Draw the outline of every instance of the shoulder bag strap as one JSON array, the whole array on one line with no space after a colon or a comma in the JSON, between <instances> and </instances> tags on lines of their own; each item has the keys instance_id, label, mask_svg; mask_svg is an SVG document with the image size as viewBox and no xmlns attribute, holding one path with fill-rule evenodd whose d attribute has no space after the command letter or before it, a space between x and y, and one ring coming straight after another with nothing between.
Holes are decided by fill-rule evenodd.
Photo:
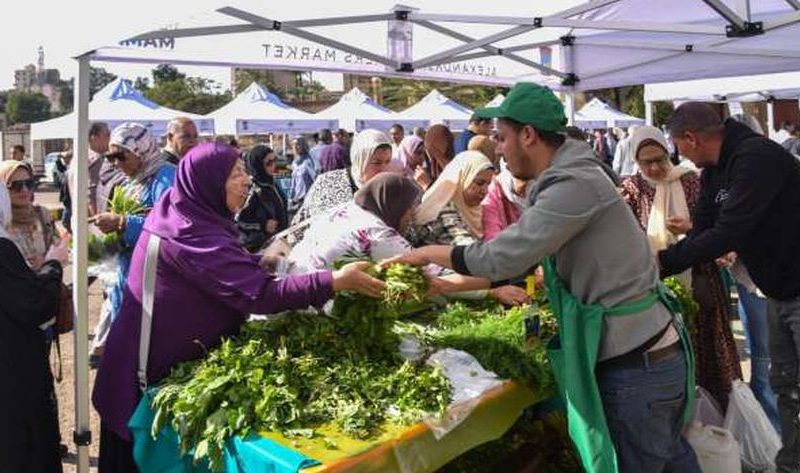
<instances>
[{"instance_id":1,"label":"shoulder bag strap","mask_svg":"<svg viewBox=\"0 0 800 473\"><path fill-rule=\"evenodd\" d=\"M151 233L148 242L144 266L141 324L139 347L139 361L137 374L140 388L143 393L147 389L147 371L152 325L156 274L160 243L160 237Z\"/></svg>"}]
</instances>

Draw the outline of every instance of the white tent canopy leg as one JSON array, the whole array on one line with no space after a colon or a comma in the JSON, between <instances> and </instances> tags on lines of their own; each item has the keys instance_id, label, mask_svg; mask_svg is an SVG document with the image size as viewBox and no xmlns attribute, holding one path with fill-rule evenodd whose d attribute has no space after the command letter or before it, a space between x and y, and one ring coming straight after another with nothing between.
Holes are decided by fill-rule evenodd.
<instances>
[{"instance_id":1,"label":"white tent canopy leg","mask_svg":"<svg viewBox=\"0 0 800 473\"><path fill-rule=\"evenodd\" d=\"M767 102L767 136L771 138L775 136L776 131L775 127L774 114L774 101L770 99Z\"/></svg>"},{"instance_id":2,"label":"white tent canopy leg","mask_svg":"<svg viewBox=\"0 0 800 473\"><path fill-rule=\"evenodd\" d=\"M87 265L88 247L87 243L88 229L88 204L87 200L88 182L88 162L84 157L88 156L89 116L88 118L90 62L88 54L77 58L78 68L76 79L74 105L77 116L77 134L73 139L76 159L72 163L75 174L76 188L73 192L71 225L73 230L72 262L73 301L75 314L74 333L75 417L74 439L77 449L77 473L85 473L89 471L89 454L88 447L92 440L89 419L88 338L88 290Z\"/></svg>"},{"instance_id":3,"label":"white tent canopy leg","mask_svg":"<svg viewBox=\"0 0 800 473\"><path fill-rule=\"evenodd\" d=\"M654 107L653 102L649 101L645 101L645 115L646 125L651 126L653 126L654 122Z\"/></svg>"},{"instance_id":4,"label":"white tent canopy leg","mask_svg":"<svg viewBox=\"0 0 800 473\"><path fill-rule=\"evenodd\" d=\"M568 121L568 125L574 125L575 117L575 97L574 92L567 92L565 98L566 104L566 110L565 110Z\"/></svg>"}]
</instances>

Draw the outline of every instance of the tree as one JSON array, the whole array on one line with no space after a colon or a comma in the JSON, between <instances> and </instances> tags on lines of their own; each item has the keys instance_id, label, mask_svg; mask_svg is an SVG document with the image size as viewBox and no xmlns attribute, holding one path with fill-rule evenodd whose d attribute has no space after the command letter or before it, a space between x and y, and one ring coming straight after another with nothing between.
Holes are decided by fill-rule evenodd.
<instances>
[{"instance_id":1,"label":"tree","mask_svg":"<svg viewBox=\"0 0 800 473\"><path fill-rule=\"evenodd\" d=\"M284 91L278 89L275 85L274 79L271 71L262 69L241 69L237 68L234 73L234 81L232 85L234 95L240 93L246 89L250 84L254 82L265 87L282 99L286 98Z\"/></svg>"},{"instance_id":2,"label":"tree","mask_svg":"<svg viewBox=\"0 0 800 473\"><path fill-rule=\"evenodd\" d=\"M117 76L108 72L103 68L90 67L90 101L96 93L110 83L117 79ZM74 94L74 82L71 86Z\"/></svg>"},{"instance_id":3,"label":"tree","mask_svg":"<svg viewBox=\"0 0 800 473\"><path fill-rule=\"evenodd\" d=\"M137 77L134 82L134 88L139 91L144 93L145 92L149 89L150 85L149 84L150 80L148 78L142 77Z\"/></svg>"},{"instance_id":4,"label":"tree","mask_svg":"<svg viewBox=\"0 0 800 473\"><path fill-rule=\"evenodd\" d=\"M60 89L60 108L63 113L68 113L72 111L74 107L74 79L70 79L69 81L62 81L59 87Z\"/></svg>"},{"instance_id":5,"label":"tree","mask_svg":"<svg viewBox=\"0 0 800 473\"><path fill-rule=\"evenodd\" d=\"M186 74L179 72L177 68L171 65L167 64L162 64L153 69L152 74L156 85L161 82L171 82L186 79Z\"/></svg>"},{"instance_id":6,"label":"tree","mask_svg":"<svg viewBox=\"0 0 800 473\"><path fill-rule=\"evenodd\" d=\"M153 86L147 89L144 93L149 99L163 106L192 113L204 115L228 103L231 99L230 92L220 92L221 86L213 81L207 79L195 77L186 77L174 80L166 80L162 77L156 80Z\"/></svg>"},{"instance_id":7,"label":"tree","mask_svg":"<svg viewBox=\"0 0 800 473\"><path fill-rule=\"evenodd\" d=\"M382 81L384 105L395 110L400 110L415 104L430 92L435 89L452 99L471 108L482 107L499 93L506 93L507 89L498 87L463 85L444 82L412 80L408 79L384 78Z\"/></svg>"},{"instance_id":8,"label":"tree","mask_svg":"<svg viewBox=\"0 0 800 473\"><path fill-rule=\"evenodd\" d=\"M13 91L9 93L6 105L6 114L9 124L38 122L50 118L50 103L46 96L40 93L33 93Z\"/></svg>"}]
</instances>

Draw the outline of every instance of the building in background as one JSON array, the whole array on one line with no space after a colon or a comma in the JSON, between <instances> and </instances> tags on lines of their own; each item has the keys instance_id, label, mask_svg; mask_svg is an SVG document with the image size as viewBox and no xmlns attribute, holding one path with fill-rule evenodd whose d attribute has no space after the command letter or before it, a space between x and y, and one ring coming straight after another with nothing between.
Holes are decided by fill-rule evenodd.
<instances>
[{"instance_id":1,"label":"building in background","mask_svg":"<svg viewBox=\"0 0 800 473\"><path fill-rule=\"evenodd\" d=\"M40 93L47 97L50 104L50 108L51 112L61 112L61 98L63 82L58 69L46 69L44 49L40 46L38 50L38 56L37 65L30 64L19 70L15 70L15 90L23 92L34 93Z\"/></svg>"}]
</instances>

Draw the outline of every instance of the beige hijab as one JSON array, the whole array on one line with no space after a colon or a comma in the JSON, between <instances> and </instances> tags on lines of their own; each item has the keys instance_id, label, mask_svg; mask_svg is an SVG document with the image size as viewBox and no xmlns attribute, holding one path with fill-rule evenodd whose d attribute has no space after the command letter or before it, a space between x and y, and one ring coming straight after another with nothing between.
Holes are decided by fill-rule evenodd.
<instances>
[{"instance_id":1,"label":"beige hijab","mask_svg":"<svg viewBox=\"0 0 800 473\"><path fill-rule=\"evenodd\" d=\"M472 183L480 172L493 168L491 161L484 155L477 151L464 151L456 156L444 169L440 176L422 197L422 202L415 215L415 223L422 225L429 223L437 219L441 211L448 203L452 202L469 229L478 238L483 238L482 217L480 205L469 207L464 200L464 192Z\"/></svg>"},{"instance_id":2,"label":"beige hijab","mask_svg":"<svg viewBox=\"0 0 800 473\"><path fill-rule=\"evenodd\" d=\"M647 177L642 173L645 180L655 188L655 193L653 205L650 211L646 232L653 252L658 252L677 242L680 238L667 229L666 223L669 218L679 217L685 219L691 219L681 179L683 176L694 171L681 166L674 166L667 160L668 171L665 179L655 180ZM668 147L664 136L661 131L654 127L644 126L636 129L631 137L631 149L636 157L640 148L647 142L654 142L663 148L667 152Z\"/></svg>"},{"instance_id":3,"label":"beige hijab","mask_svg":"<svg viewBox=\"0 0 800 473\"><path fill-rule=\"evenodd\" d=\"M14 173L19 169L26 169L31 177L34 175L32 167L28 163L21 161L15 161L12 160L0 162L0 179L6 188L11 184L11 179ZM12 220L15 225L29 225L35 222L36 216L32 202L27 205L19 206L12 205Z\"/></svg>"}]
</instances>

